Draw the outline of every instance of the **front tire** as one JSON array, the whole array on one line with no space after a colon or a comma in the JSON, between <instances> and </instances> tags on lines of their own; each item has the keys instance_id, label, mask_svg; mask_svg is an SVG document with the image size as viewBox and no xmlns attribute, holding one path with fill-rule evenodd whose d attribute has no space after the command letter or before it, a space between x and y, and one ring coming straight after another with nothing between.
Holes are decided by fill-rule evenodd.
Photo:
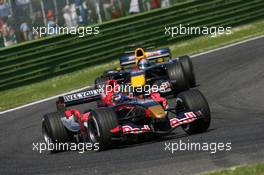
<instances>
[{"instance_id":1,"label":"front tire","mask_svg":"<svg viewBox=\"0 0 264 175\"><path fill-rule=\"evenodd\" d=\"M62 113L58 112L56 112L47 114L43 117L42 124L42 134L46 143L49 144L49 143L53 144L54 148L51 152L57 152L66 151L67 149L62 145L65 143L69 143L73 141L73 133L72 133L64 127L64 126L61 120L62 116Z\"/></svg>"},{"instance_id":2,"label":"front tire","mask_svg":"<svg viewBox=\"0 0 264 175\"><path fill-rule=\"evenodd\" d=\"M108 149L112 147L113 145L111 129L112 129L118 126L118 124L117 117L115 113L112 109L108 109L107 108L103 109L91 110L91 116L89 117L88 124L88 135L90 139L90 140L93 145L98 144L98 149L95 151L100 151Z\"/></svg>"},{"instance_id":3,"label":"front tire","mask_svg":"<svg viewBox=\"0 0 264 175\"><path fill-rule=\"evenodd\" d=\"M201 110L203 114L202 118L195 121L189 124L183 125L182 126L183 129L186 133L191 134L201 133L207 131L210 125L211 119L211 115L209 106L207 101L203 95L199 90L194 89L192 90L186 91L181 93L177 95L176 103L181 103L184 105L185 109L185 110L196 111Z\"/></svg>"}]
</instances>

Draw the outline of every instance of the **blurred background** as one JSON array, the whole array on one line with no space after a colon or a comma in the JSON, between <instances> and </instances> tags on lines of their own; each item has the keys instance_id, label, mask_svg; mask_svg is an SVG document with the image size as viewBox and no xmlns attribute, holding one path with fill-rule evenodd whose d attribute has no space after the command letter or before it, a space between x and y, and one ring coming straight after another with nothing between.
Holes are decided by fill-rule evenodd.
<instances>
[{"instance_id":1,"label":"blurred background","mask_svg":"<svg viewBox=\"0 0 264 175\"><path fill-rule=\"evenodd\" d=\"M54 26L77 27L81 25L89 25L120 18L126 16L144 12L159 8L165 8L179 2L190 1L188 0L0 0L0 48L10 46L15 44L40 38L40 37L37 33L32 31L34 29L32 28Z\"/></svg>"}]
</instances>

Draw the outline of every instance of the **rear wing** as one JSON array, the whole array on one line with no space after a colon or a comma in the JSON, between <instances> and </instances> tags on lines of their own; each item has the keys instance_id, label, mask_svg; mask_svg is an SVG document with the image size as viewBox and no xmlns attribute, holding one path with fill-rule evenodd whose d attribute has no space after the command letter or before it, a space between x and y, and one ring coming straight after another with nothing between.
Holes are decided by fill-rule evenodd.
<instances>
[{"instance_id":1,"label":"rear wing","mask_svg":"<svg viewBox=\"0 0 264 175\"><path fill-rule=\"evenodd\" d=\"M155 60L159 58L171 58L171 53L169 48L162 48L164 49L154 50L149 50L145 51L146 58L150 61ZM136 63L136 58L133 50L133 53L131 52L123 54L120 58L120 64L121 68L122 66L126 66L131 65Z\"/></svg>"},{"instance_id":2,"label":"rear wing","mask_svg":"<svg viewBox=\"0 0 264 175\"><path fill-rule=\"evenodd\" d=\"M58 97L58 99L56 102L58 110L59 109L61 109L67 107L81 104L86 103L87 103L99 100L101 97L102 92L103 94L103 90L101 89L90 89L88 90L87 90L70 94L69 94L62 96Z\"/></svg>"}]
</instances>

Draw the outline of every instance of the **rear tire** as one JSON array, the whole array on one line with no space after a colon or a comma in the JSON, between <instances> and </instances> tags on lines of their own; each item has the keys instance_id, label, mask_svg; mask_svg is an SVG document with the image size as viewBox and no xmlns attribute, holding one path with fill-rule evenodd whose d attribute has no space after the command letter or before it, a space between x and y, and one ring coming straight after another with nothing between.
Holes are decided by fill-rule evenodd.
<instances>
[{"instance_id":1,"label":"rear tire","mask_svg":"<svg viewBox=\"0 0 264 175\"><path fill-rule=\"evenodd\" d=\"M187 133L190 134L194 134L204 132L209 128L211 120L211 115L209 106L207 101L203 95L199 90L194 89L192 90L186 91L179 94L177 96L176 102L178 101L182 102L185 108L185 110L196 111L201 110L201 111L203 114L202 118L195 121L189 124L183 125L182 126L183 130Z\"/></svg>"},{"instance_id":2,"label":"rear tire","mask_svg":"<svg viewBox=\"0 0 264 175\"><path fill-rule=\"evenodd\" d=\"M66 110L67 109L65 105L63 97L59 97L57 101L56 100L56 105L57 111L63 114ZM61 116L63 116L62 114Z\"/></svg>"},{"instance_id":3,"label":"rear tire","mask_svg":"<svg viewBox=\"0 0 264 175\"><path fill-rule=\"evenodd\" d=\"M112 129L118 126L118 122L117 117L115 113L112 109L108 109L107 108L103 109L91 110L91 116L89 117L88 124L88 138L89 136L91 142L93 145L98 144L98 149L95 151L100 151L108 149L112 147L113 145L111 129Z\"/></svg>"},{"instance_id":4,"label":"rear tire","mask_svg":"<svg viewBox=\"0 0 264 175\"><path fill-rule=\"evenodd\" d=\"M183 67L186 77L188 80L190 87L195 87L196 85L196 81L194 73L193 68L192 62L189 56L185 55L186 56L181 56L180 55L179 60Z\"/></svg>"},{"instance_id":5,"label":"rear tire","mask_svg":"<svg viewBox=\"0 0 264 175\"><path fill-rule=\"evenodd\" d=\"M72 133L64 127L64 126L61 120L62 116L62 113L58 112L55 112L53 113L46 114L43 118L42 123L42 132L44 139L46 143L51 143L59 146L54 147L54 149L50 151L53 152L59 152L68 150L63 146L58 143L69 143L73 141L73 133Z\"/></svg>"},{"instance_id":6,"label":"rear tire","mask_svg":"<svg viewBox=\"0 0 264 175\"><path fill-rule=\"evenodd\" d=\"M181 63L177 62L166 65L168 66L167 67L167 72L169 79L171 83L171 87L175 94L176 93L181 92L185 90L189 89L189 84L186 77L182 66Z\"/></svg>"}]
</instances>

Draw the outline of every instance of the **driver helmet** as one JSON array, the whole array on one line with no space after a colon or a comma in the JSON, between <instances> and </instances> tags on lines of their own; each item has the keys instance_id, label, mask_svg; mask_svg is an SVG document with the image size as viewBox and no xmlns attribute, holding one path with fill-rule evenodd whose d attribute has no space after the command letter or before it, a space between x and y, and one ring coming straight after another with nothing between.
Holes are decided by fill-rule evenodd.
<instances>
[{"instance_id":1,"label":"driver helmet","mask_svg":"<svg viewBox=\"0 0 264 175\"><path fill-rule=\"evenodd\" d=\"M144 69L149 66L149 63L147 59L143 59L139 61L138 64L138 68L140 69Z\"/></svg>"}]
</instances>

